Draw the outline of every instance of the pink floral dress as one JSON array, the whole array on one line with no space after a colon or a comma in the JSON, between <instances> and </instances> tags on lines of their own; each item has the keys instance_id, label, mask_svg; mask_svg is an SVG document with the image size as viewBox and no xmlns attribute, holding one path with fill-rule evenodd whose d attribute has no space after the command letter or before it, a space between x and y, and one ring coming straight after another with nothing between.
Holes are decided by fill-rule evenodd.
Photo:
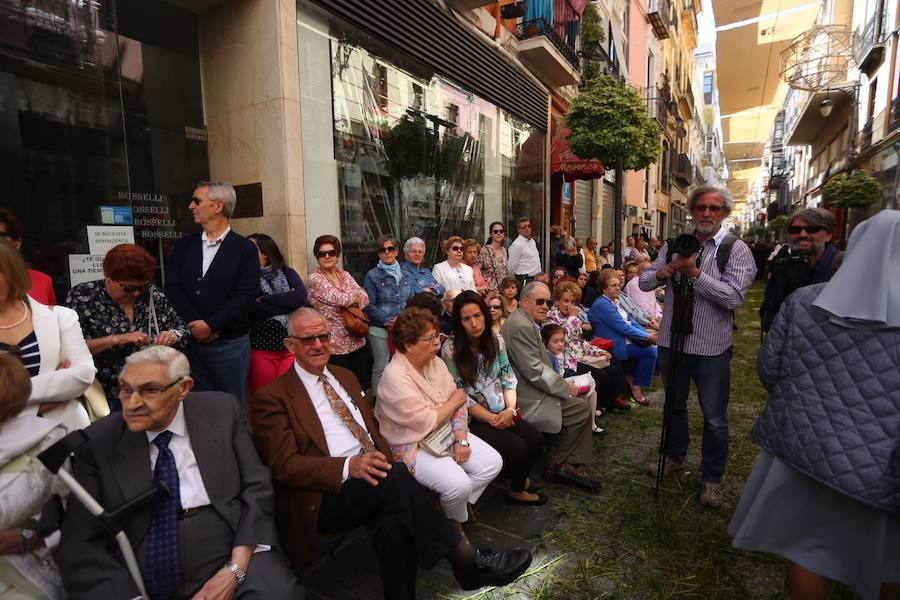
<instances>
[{"instance_id":1,"label":"pink floral dress","mask_svg":"<svg viewBox=\"0 0 900 600\"><path fill-rule=\"evenodd\" d=\"M366 342L365 338L358 338L348 333L341 316L341 309L356 303L363 309L368 303L368 297L363 288L359 286L349 273L339 269L340 287L335 287L329 278L317 267L309 279L307 284L309 300L313 307L323 315L326 320L331 336L331 353L338 355L348 354L364 346Z\"/></svg>"},{"instance_id":2,"label":"pink floral dress","mask_svg":"<svg viewBox=\"0 0 900 600\"><path fill-rule=\"evenodd\" d=\"M545 324L555 324L561 326L565 333L565 345L562 356L565 369L577 370L577 364L583 356L600 356L604 352L599 348L592 345L583 338L582 322L578 315L566 316L561 313L557 306L553 306L548 313Z\"/></svg>"}]
</instances>

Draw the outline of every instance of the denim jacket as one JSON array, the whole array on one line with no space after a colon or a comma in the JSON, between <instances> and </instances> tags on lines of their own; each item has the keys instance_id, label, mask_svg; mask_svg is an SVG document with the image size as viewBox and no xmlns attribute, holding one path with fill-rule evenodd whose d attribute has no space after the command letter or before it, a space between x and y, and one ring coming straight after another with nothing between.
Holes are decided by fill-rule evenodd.
<instances>
[{"instance_id":1,"label":"denim jacket","mask_svg":"<svg viewBox=\"0 0 900 600\"><path fill-rule=\"evenodd\" d=\"M364 288L369 298L369 304L363 309L370 318L370 325L381 327L387 327L387 323L398 315L405 307L406 303L414 294L412 281L408 273L401 270L402 276L399 283L395 280L394 276L376 267L367 272L364 282Z\"/></svg>"},{"instance_id":2,"label":"denim jacket","mask_svg":"<svg viewBox=\"0 0 900 600\"><path fill-rule=\"evenodd\" d=\"M431 288L434 294L439 298L443 296L445 289L443 285L436 281L430 268L418 267L407 261L402 266L402 270L410 279L412 287L412 295L423 292L425 288Z\"/></svg>"}]
</instances>

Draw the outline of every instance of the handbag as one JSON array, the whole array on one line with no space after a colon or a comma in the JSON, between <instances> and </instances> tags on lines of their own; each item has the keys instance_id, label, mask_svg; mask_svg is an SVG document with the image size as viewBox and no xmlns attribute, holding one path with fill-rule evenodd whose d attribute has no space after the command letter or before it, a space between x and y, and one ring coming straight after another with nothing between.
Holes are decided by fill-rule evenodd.
<instances>
[{"instance_id":1,"label":"handbag","mask_svg":"<svg viewBox=\"0 0 900 600\"><path fill-rule=\"evenodd\" d=\"M369 325L369 318L358 305L353 304L341 309L341 316L345 327L350 335L360 338L367 336Z\"/></svg>"},{"instance_id":2,"label":"handbag","mask_svg":"<svg viewBox=\"0 0 900 600\"><path fill-rule=\"evenodd\" d=\"M93 422L110 414L110 410L106 394L98 380L95 378L91 385L85 391L80 398L81 403L86 411L91 422Z\"/></svg>"},{"instance_id":3,"label":"handbag","mask_svg":"<svg viewBox=\"0 0 900 600\"><path fill-rule=\"evenodd\" d=\"M608 367L610 363L610 359L608 355L596 356L584 355L577 361L593 368L600 369Z\"/></svg>"},{"instance_id":4,"label":"handbag","mask_svg":"<svg viewBox=\"0 0 900 600\"><path fill-rule=\"evenodd\" d=\"M599 348L608 352L612 351L614 347L614 342L609 339L601 337L596 337L591 341L591 345Z\"/></svg>"},{"instance_id":5,"label":"handbag","mask_svg":"<svg viewBox=\"0 0 900 600\"><path fill-rule=\"evenodd\" d=\"M443 424L437 427L425 438L419 442L419 447L435 457L448 457L452 455L451 449L454 443L453 429L449 420Z\"/></svg>"}]
</instances>

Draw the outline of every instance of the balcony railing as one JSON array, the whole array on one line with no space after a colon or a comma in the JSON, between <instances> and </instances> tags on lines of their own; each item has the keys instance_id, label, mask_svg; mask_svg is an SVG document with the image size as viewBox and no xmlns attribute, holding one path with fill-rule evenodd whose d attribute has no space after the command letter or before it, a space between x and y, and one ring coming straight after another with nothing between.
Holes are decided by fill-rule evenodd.
<instances>
[{"instance_id":1,"label":"balcony railing","mask_svg":"<svg viewBox=\"0 0 900 600\"><path fill-rule=\"evenodd\" d=\"M544 36L564 57L575 70L579 68L579 58L574 48L563 40L552 25L545 18L539 18L532 20L523 22L518 25L516 35L519 40L524 40Z\"/></svg>"},{"instance_id":2,"label":"balcony railing","mask_svg":"<svg viewBox=\"0 0 900 600\"><path fill-rule=\"evenodd\" d=\"M900 96L891 100L888 124L888 132L890 133L900 128Z\"/></svg>"},{"instance_id":3,"label":"balcony railing","mask_svg":"<svg viewBox=\"0 0 900 600\"><path fill-rule=\"evenodd\" d=\"M645 94L648 110L648 114L654 118L665 130L670 113L669 104L670 101L663 95L663 91L655 87L645 88Z\"/></svg>"},{"instance_id":4,"label":"balcony railing","mask_svg":"<svg viewBox=\"0 0 900 600\"><path fill-rule=\"evenodd\" d=\"M669 29L671 24L670 15L670 8L668 0L650 0L648 8L648 17L656 38L661 41L670 37Z\"/></svg>"},{"instance_id":5,"label":"balcony railing","mask_svg":"<svg viewBox=\"0 0 900 600\"><path fill-rule=\"evenodd\" d=\"M882 32L885 30L887 1L885 4L885 10L881 15L877 14L873 15L866 23L858 39L856 60L860 70L868 75L871 75L883 59L885 52L884 46L881 45L882 37Z\"/></svg>"},{"instance_id":6,"label":"balcony railing","mask_svg":"<svg viewBox=\"0 0 900 600\"><path fill-rule=\"evenodd\" d=\"M864 150L868 148L872 145L873 131L873 120L869 119L863 127L862 131L860 147L861 150Z\"/></svg>"},{"instance_id":7,"label":"balcony railing","mask_svg":"<svg viewBox=\"0 0 900 600\"><path fill-rule=\"evenodd\" d=\"M692 184L693 170L690 159L687 154L681 152L673 162L673 176L677 184L684 188Z\"/></svg>"},{"instance_id":8,"label":"balcony railing","mask_svg":"<svg viewBox=\"0 0 900 600\"><path fill-rule=\"evenodd\" d=\"M706 181L703 174L699 168L695 166L694 171L694 182L693 180L694 185L702 185L706 183Z\"/></svg>"}]
</instances>

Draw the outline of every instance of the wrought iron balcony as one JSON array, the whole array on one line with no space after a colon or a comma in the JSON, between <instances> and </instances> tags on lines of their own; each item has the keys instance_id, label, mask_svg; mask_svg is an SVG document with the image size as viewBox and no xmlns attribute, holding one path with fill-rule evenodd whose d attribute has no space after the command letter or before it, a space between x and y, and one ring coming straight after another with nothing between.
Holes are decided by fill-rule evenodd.
<instances>
[{"instance_id":1,"label":"wrought iron balcony","mask_svg":"<svg viewBox=\"0 0 900 600\"><path fill-rule=\"evenodd\" d=\"M670 114L670 100L665 97L662 90L655 87L645 88L645 94L648 110L648 114L657 121L664 130L665 130Z\"/></svg>"},{"instance_id":2,"label":"wrought iron balcony","mask_svg":"<svg viewBox=\"0 0 900 600\"><path fill-rule=\"evenodd\" d=\"M519 40L526 40L543 36L547 38L553 46L569 63L575 69L579 68L579 58L577 52L567 43L560 37L554 28L548 21L542 18L532 20L523 22L518 25L516 35Z\"/></svg>"},{"instance_id":3,"label":"wrought iron balcony","mask_svg":"<svg viewBox=\"0 0 900 600\"><path fill-rule=\"evenodd\" d=\"M861 140L860 145L860 149L864 150L868 148L872 145L873 131L873 120L869 119L865 124L862 130Z\"/></svg>"},{"instance_id":4,"label":"wrought iron balcony","mask_svg":"<svg viewBox=\"0 0 900 600\"><path fill-rule=\"evenodd\" d=\"M672 173L676 184L683 188L685 188L691 185L693 177L693 168L689 156L684 153L680 153L672 163Z\"/></svg>"},{"instance_id":5,"label":"wrought iron balcony","mask_svg":"<svg viewBox=\"0 0 900 600\"><path fill-rule=\"evenodd\" d=\"M881 32L883 25L885 15L874 14L866 23L858 39L858 43L856 57L856 61L859 66L859 70L871 76L884 59L885 51L885 47L881 42Z\"/></svg>"},{"instance_id":6,"label":"wrought iron balcony","mask_svg":"<svg viewBox=\"0 0 900 600\"><path fill-rule=\"evenodd\" d=\"M900 128L900 97L892 99L890 106L888 124L888 132L890 133Z\"/></svg>"},{"instance_id":7,"label":"wrought iron balcony","mask_svg":"<svg viewBox=\"0 0 900 600\"><path fill-rule=\"evenodd\" d=\"M671 24L670 15L670 8L668 0L650 0L648 8L648 15L655 37L659 40L669 39L670 35L669 30Z\"/></svg>"}]
</instances>

